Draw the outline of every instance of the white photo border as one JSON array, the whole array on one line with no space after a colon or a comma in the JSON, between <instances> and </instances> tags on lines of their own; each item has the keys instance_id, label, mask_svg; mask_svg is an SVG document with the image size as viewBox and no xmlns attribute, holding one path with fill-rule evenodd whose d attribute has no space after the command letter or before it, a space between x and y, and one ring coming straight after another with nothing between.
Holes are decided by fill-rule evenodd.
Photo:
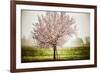
<instances>
[{"instance_id":1,"label":"white photo border","mask_svg":"<svg viewBox=\"0 0 100 73\"><path fill-rule=\"evenodd\" d=\"M91 65L94 64L94 35L95 35L93 31L95 30L94 27L94 17L95 19L94 13L94 9L79 8L64 7L57 7L43 6L29 5L18 5L17 3L16 8L16 67L17 69L32 68L36 68L51 67L55 67L64 66L68 66L83 65L89 65L87 64ZM37 62L25 63L21 63L21 9L26 9L30 10L28 9L35 10L42 10L57 11L66 11L81 12L86 12L90 13L90 43L91 41L90 48L90 60L84 60L70 61L61 61L47 62Z\"/></svg>"}]
</instances>

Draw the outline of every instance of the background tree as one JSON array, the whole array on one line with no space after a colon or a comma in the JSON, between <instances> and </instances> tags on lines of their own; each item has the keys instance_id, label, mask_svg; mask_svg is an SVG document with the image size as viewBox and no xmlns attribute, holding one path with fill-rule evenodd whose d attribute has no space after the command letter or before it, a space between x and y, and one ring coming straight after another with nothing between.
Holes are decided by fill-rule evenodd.
<instances>
[{"instance_id":1,"label":"background tree","mask_svg":"<svg viewBox=\"0 0 100 73\"><path fill-rule=\"evenodd\" d=\"M33 39L37 41L37 44L41 47L52 47L54 52L53 59L54 60L56 60L57 48L57 46L60 46L64 44L68 39L70 37L74 34L76 29L76 25L74 25L75 21L74 21L73 17L71 17L64 12L46 12L46 14L38 16L38 22L33 24L33 33L32 31L33 35Z\"/></svg>"},{"instance_id":2,"label":"background tree","mask_svg":"<svg viewBox=\"0 0 100 73\"><path fill-rule=\"evenodd\" d=\"M86 41L85 45L87 46L90 46L90 37L88 35L86 38L85 36L85 43Z\"/></svg>"},{"instance_id":3,"label":"background tree","mask_svg":"<svg viewBox=\"0 0 100 73\"><path fill-rule=\"evenodd\" d=\"M84 45L83 39L79 37L76 37L76 38L72 40L70 44L72 45L69 47L83 47Z\"/></svg>"}]
</instances>

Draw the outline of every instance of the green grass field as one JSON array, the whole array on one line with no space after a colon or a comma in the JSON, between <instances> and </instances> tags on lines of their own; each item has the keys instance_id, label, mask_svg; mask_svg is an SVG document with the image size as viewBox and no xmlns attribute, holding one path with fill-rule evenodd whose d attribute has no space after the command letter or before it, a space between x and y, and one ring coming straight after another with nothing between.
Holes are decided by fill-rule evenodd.
<instances>
[{"instance_id":1,"label":"green grass field","mask_svg":"<svg viewBox=\"0 0 100 73\"><path fill-rule=\"evenodd\" d=\"M21 60L22 58L21 62L38 62L41 61L39 62L46 61L53 61L53 49L43 48L28 47L25 47L25 46L21 48ZM69 48L65 48L59 49L57 50L56 61L61 61L76 60L85 60L90 58L90 47L73 47Z\"/></svg>"}]
</instances>

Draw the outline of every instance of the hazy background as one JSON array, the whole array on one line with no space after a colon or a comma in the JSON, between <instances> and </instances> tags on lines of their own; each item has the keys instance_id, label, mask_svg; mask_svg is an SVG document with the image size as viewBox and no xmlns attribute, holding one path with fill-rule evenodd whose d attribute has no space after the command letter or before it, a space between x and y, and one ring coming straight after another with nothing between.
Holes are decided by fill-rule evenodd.
<instances>
[{"instance_id":1,"label":"hazy background","mask_svg":"<svg viewBox=\"0 0 100 73\"><path fill-rule=\"evenodd\" d=\"M90 27L89 29L90 25L90 14L89 13L85 13L73 12L67 12L66 10L66 15L69 15L75 19L76 29L77 27L77 34L74 36L70 38L71 39L67 41L63 46L71 46L75 44L76 43L78 42L75 40L79 40L82 39L84 43L86 41L84 40L87 36L88 38L90 33ZM21 34L22 32L21 36L22 34L21 38L24 38L28 40L28 43L26 43L30 45L31 44L32 45L34 43L32 37L32 32L31 34L33 27L32 23L36 23L38 19L37 20L37 16L42 15L43 15L47 12L45 11L41 11L27 10L21 10L21 22L22 20L21 24L22 28L21 26L22 30L21 28L22 31Z\"/></svg>"}]
</instances>

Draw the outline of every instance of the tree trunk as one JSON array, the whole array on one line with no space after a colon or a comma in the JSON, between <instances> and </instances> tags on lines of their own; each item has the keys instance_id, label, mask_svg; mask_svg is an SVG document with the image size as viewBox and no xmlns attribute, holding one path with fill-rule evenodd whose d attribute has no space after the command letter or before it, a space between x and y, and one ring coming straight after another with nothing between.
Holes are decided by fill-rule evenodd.
<instances>
[{"instance_id":1,"label":"tree trunk","mask_svg":"<svg viewBox=\"0 0 100 73\"><path fill-rule=\"evenodd\" d=\"M57 49L55 44L54 46L53 44L54 55L53 56L53 60L56 60Z\"/></svg>"}]
</instances>

